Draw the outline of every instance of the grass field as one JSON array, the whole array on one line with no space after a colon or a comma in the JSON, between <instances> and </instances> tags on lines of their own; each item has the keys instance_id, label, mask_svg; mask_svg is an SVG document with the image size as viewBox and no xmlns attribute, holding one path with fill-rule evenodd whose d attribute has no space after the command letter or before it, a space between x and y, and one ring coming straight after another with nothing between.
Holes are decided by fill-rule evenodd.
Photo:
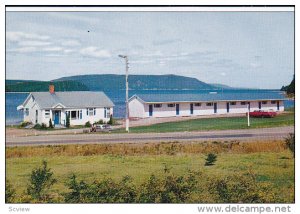
<instances>
[{"instance_id":1,"label":"grass field","mask_svg":"<svg viewBox=\"0 0 300 214\"><path fill-rule=\"evenodd\" d=\"M196 119L184 121L162 123L153 125L136 127L129 128L131 132L139 133L150 132L172 132L189 131L212 130L217 130L240 129L245 129L249 128L247 125L247 116L243 117L234 117L214 118L210 118ZM287 112L287 113L279 115L273 118L250 118L250 122L251 124L250 128L262 128L284 126L289 126L294 125L295 120L293 112Z\"/></svg>"},{"instance_id":2,"label":"grass field","mask_svg":"<svg viewBox=\"0 0 300 214\"><path fill-rule=\"evenodd\" d=\"M133 178L134 182L138 185L148 179L151 174L162 175L166 166L175 174L180 175L187 174L189 170L193 170L202 172L207 176L212 178L244 173L251 171L255 174L257 182L271 185L272 191L276 196L277 202L294 202L294 160L290 152L285 147L282 141L271 141L269 142L249 142L245 143L233 142L174 143L149 144L128 144L100 145L78 145L56 146L24 147L6 148L6 177L15 187L18 195L24 194L30 176L31 170L40 165L43 160L47 160L49 166L54 173L55 178L59 181L51 189L55 197L59 197L58 195L67 191L65 183L69 176L74 173L81 179L91 182L95 180L109 177L113 179L120 180L122 176L129 175ZM206 153L213 152L217 154L217 161L214 166L206 167L204 165ZM203 178L203 185L207 185L205 183Z\"/></svg>"}]
</instances>

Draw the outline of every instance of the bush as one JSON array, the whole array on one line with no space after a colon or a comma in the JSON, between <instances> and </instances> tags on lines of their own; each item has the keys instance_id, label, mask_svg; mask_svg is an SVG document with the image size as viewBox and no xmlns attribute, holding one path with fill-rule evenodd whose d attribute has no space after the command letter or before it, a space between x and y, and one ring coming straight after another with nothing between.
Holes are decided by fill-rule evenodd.
<instances>
[{"instance_id":1,"label":"bush","mask_svg":"<svg viewBox=\"0 0 300 214\"><path fill-rule=\"evenodd\" d=\"M100 120L94 123L95 124L104 124L104 122L101 118Z\"/></svg>"},{"instance_id":2,"label":"bush","mask_svg":"<svg viewBox=\"0 0 300 214\"><path fill-rule=\"evenodd\" d=\"M42 163L42 167L37 168L33 170L32 170L29 182L27 189L27 194L31 196L34 199L39 201L42 200L49 199L49 195L47 195L47 191L56 181L53 177L53 172L51 172L51 169L47 167L47 163L48 162L44 161Z\"/></svg>"},{"instance_id":3,"label":"bush","mask_svg":"<svg viewBox=\"0 0 300 214\"><path fill-rule=\"evenodd\" d=\"M221 178L213 179L209 184L209 190L214 198L215 203L270 203L275 202L274 195L270 193L270 186L261 184L259 185L256 181L255 176L252 174L241 175L237 174L236 175L228 176Z\"/></svg>"},{"instance_id":4,"label":"bush","mask_svg":"<svg viewBox=\"0 0 300 214\"><path fill-rule=\"evenodd\" d=\"M41 129L41 125L39 124L35 124L33 128L36 129Z\"/></svg>"},{"instance_id":5,"label":"bush","mask_svg":"<svg viewBox=\"0 0 300 214\"><path fill-rule=\"evenodd\" d=\"M19 127L23 127L22 128L32 124L31 122L25 121L23 122L21 122L19 126Z\"/></svg>"},{"instance_id":6,"label":"bush","mask_svg":"<svg viewBox=\"0 0 300 214\"><path fill-rule=\"evenodd\" d=\"M292 133L291 132L287 138L285 138L285 142L288 149L289 147L289 149L292 153L294 158L295 156L295 134Z\"/></svg>"},{"instance_id":7,"label":"bush","mask_svg":"<svg viewBox=\"0 0 300 214\"><path fill-rule=\"evenodd\" d=\"M5 187L5 203L13 203L13 201L15 197L15 190L11 184L8 180L6 180Z\"/></svg>"},{"instance_id":8,"label":"bush","mask_svg":"<svg viewBox=\"0 0 300 214\"><path fill-rule=\"evenodd\" d=\"M50 117L49 124L49 128L54 128L53 125L51 118Z\"/></svg>"},{"instance_id":9,"label":"bush","mask_svg":"<svg viewBox=\"0 0 300 214\"><path fill-rule=\"evenodd\" d=\"M87 121L85 124L85 127L91 127L92 126L90 122L91 121Z\"/></svg>"},{"instance_id":10,"label":"bush","mask_svg":"<svg viewBox=\"0 0 300 214\"><path fill-rule=\"evenodd\" d=\"M113 125L114 124L114 120L112 115L111 113L110 118L108 122L108 124Z\"/></svg>"},{"instance_id":11,"label":"bush","mask_svg":"<svg viewBox=\"0 0 300 214\"><path fill-rule=\"evenodd\" d=\"M206 166L211 166L215 164L213 163L215 163L217 159L217 155L213 154L214 153L210 153L206 156L208 157L204 160L206 160L205 165Z\"/></svg>"}]
</instances>

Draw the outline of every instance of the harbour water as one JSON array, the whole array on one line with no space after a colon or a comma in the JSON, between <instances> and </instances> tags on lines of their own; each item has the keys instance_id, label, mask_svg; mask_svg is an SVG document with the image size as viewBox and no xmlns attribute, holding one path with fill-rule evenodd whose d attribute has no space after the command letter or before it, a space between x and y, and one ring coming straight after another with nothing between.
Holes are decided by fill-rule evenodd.
<instances>
[{"instance_id":1,"label":"harbour water","mask_svg":"<svg viewBox=\"0 0 300 214\"><path fill-rule=\"evenodd\" d=\"M23 117L23 113L21 111L17 111L17 106L23 103L29 93L6 93L5 114L6 112L6 125L11 125L18 124L22 121ZM125 90L116 90L114 91L104 91L109 98L113 101L115 105L114 110L114 118L125 118ZM159 94L176 94L195 93L199 94L200 93L208 93L213 91L203 90L129 90L129 97L135 94L154 94L152 93ZM215 90L212 92L221 93L231 93L235 94L246 93L282 93L278 90L250 90L242 89L236 90ZM294 107L294 100L285 100L284 102L285 108Z\"/></svg>"}]
</instances>

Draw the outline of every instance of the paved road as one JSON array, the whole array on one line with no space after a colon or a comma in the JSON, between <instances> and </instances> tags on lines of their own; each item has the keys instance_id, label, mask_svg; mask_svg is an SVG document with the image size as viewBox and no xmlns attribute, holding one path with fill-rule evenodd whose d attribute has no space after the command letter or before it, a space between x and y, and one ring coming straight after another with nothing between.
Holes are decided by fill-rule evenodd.
<instances>
[{"instance_id":1,"label":"paved road","mask_svg":"<svg viewBox=\"0 0 300 214\"><path fill-rule=\"evenodd\" d=\"M294 126L288 126L286 127L266 128L258 129L236 130L208 131L171 133L144 133L136 134L138 133L122 134L100 134L98 133L94 134L50 135L39 136L17 137L7 136L6 141L6 146L22 146L45 145L53 145L76 144L90 144L113 143L157 142L184 141L194 141L217 140L235 140L244 141L264 139L281 139L285 138L288 134L294 132Z\"/></svg>"}]
</instances>

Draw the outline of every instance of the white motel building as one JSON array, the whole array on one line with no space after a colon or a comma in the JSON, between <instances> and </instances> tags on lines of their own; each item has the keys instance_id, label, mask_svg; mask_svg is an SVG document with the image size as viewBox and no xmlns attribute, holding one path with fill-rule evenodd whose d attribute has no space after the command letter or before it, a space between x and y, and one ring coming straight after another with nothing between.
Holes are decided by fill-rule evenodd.
<instances>
[{"instance_id":1,"label":"white motel building","mask_svg":"<svg viewBox=\"0 0 300 214\"><path fill-rule=\"evenodd\" d=\"M189 116L208 115L236 114L248 112L248 107L251 112L257 110L281 112L284 111L284 100L286 99L282 93L241 93L215 93L189 94L137 94L132 96L129 100L129 118L136 118L159 117Z\"/></svg>"}]
</instances>

